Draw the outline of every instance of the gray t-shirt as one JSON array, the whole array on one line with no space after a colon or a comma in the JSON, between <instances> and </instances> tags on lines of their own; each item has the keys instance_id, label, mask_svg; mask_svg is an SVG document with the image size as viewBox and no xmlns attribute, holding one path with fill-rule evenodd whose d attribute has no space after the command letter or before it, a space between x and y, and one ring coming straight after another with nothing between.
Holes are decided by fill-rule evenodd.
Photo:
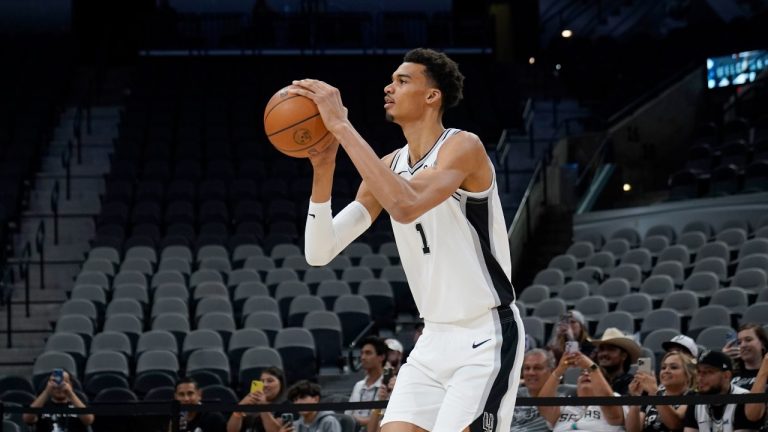
<instances>
[{"instance_id":1,"label":"gray t-shirt","mask_svg":"<svg viewBox=\"0 0 768 432\"><path fill-rule=\"evenodd\" d=\"M341 426L338 420L334 416L332 411L322 411L318 413L313 422L308 425L304 423L303 417L299 417L293 424L295 432L342 432Z\"/></svg>"},{"instance_id":2,"label":"gray t-shirt","mask_svg":"<svg viewBox=\"0 0 768 432\"><path fill-rule=\"evenodd\" d=\"M551 430L548 426L545 419L540 414L536 406L517 406L516 404L514 411L511 428L511 432L550 432ZM517 397L530 397L528 389L524 387L519 387Z\"/></svg>"}]
</instances>

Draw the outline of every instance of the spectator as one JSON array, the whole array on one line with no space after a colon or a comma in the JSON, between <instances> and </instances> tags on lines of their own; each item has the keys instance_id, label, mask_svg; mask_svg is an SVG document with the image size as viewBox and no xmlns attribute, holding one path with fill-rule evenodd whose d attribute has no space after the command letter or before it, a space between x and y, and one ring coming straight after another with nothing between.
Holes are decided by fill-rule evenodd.
<instances>
[{"instance_id":1,"label":"spectator","mask_svg":"<svg viewBox=\"0 0 768 432\"><path fill-rule=\"evenodd\" d=\"M757 430L760 426L759 422L750 421L745 415L745 405L741 404L715 405L698 404L688 406L684 420L684 432L694 432L700 430L710 432L722 431L727 432L742 430ZM731 384L733 369L731 357L720 351L704 351L699 357L697 367L698 386L700 394L743 394L749 391Z\"/></svg>"},{"instance_id":2,"label":"spectator","mask_svg":"<svg viewBox=\"0 0 768 432\"><path fill-rule=\"evenodd\" d=\"M212 412L205 412L185 411L183 406L179 422L179 430L182 432L224 432L226 429L226 421L220 413ZM195 379L187 377L181 379L176 383L174 397L177 401L183 405L200 405L202 400L203 393ZM172 424L169 423L169 431L172 430Z\"/></svg>"},{"instance_id":3,"label":"spectator","mask_svg":"<svg viewBox=\"0 0 768 432\"><path fill-rule=\"evenodd\" d=\"M293 428L285 424L280 431L307 432L341 432L341 426L338 420L334 416L332 411L299 411L300 417L293 422ZM290 401L296 404L315 404L319 403L321 396L321 389L319 385L305 380L302 380L293 385L288 392L288 397Z\"/></svg>"},{"instance_id":4,"label":"spectator","mask_svg":"<svg viewBox=\"0 0 768 432\"><path fill-rule=\"evenodd\" d=\"M387 364L391 367L396 371L398 370L403 362L403 355L404 349L402 343L396 339L392 338L387 338L385 342L389 350L387 357Z\"/></svg>"},{"instance_id":5,"label":"spectator","mask_svg":"<svg viewBox=\"0 0 768 432\"><path fill-rule=\"evenodd\" d=\"M73 390L71 377L69 373L62 369L56 369L49 377L44 389L30 405L31 408L59 408L63 407L76 408L86 408L85 404ZM35 426L36 432L83 432L88 431L95 418L93 414L76 415L72 414L50 414L46 413L38 415L25 412L23 419L26 424Z\"/></svg>"},{"instance_id":6,"label":"spectator","mask_svg":"<svg viewBox=\"0 0 768 432\"><path fill-rule=\"evenodd\" d=\"M276 367L270 367L263 370L260 376L260 380L263 384L263 391L256 391L245 396L240 402L241 405L250 405L279 404L286 401L285 395L286 391L285 380L285 376L282 370ZM279 413L262 412L258 413L254 412L249 413L243 412L233 412L227 423L227 432L277 432L282 424L276 417Z\"/></svg>"},{"instance_id":7,"label":"spectator","mask_svg":"<svg viewBox=\"0 0 768 432\"><path fill-rule=\"evenodd\" d=\"M662 347L667 353L672 352L677 352L682 351L694 359L698 358L699 350L698 345L690 337L683 335L678 335L667 341L662 343Z\"/></svg>"},{"instance_id":8,"label":"spectator","mask_svg":"<svg viewBox=\"0 0 768 432\"><path fill-rule=\"evenodd\" d=\"M366 373L365 377L354 385L349 402L372 401L376 399L378 391L382 384L383 367L386 361L388 346L379 338L372 336L364 338L360 343L361 351L360 357L361 367ZM370 414L370 410L350 410L345 413L352 415L361 427L367 426L368 421Z\"/></svg>"},{"instance_id":9,"label":"spectator","mask_svg":"<svg viewBox=\"0 0 768 432\"><path fill-rule=\"evenodd\" d=\"M575 341L579 342L580 351L587 356L592 356L595 346L591 341L588 333L588 329L585 318L579 311L572 310L562 316L560 321L556 326L548 347L554 354L557 362L565 351L565 345L566 341Z\"/></svg>"},{"instance_id":10,"label":"spectator","mask_svg":"<svg viewBox=\"0 0 768 432\"><path fill-rule=\"evenodd\" d=\"M766 389L766 384L768 381L768 354L763 356L762 363L753 386L752 385L751 393L756 394L764 394ZM757 403L755 404L746 404L745 411L746 417L751 421L759 421L764 418L766 409L766 403ZM768 424L764 424L761 430L762 431L768 430Z\"/></svg>"},{"instance_id":11,"label":"spectator","mask_svg":"<svg viewBox=\"0 0 768 432\"><path fill-rule=\"evenodd\" d=\"M739 387L749 390L752 388L763 358L767 351L768 343L768 337L765 331L759 324L748 323L740 326L737 335L737 340L727 343L723 350L727 354L734 360L734 375L732 384Z\"/></svg>"},{"instance_id":12,"label":"spectator","mask_svg":"<svg viewBox=\"0 0 768 432\"><path fill-rule=\"evenodd\" d=\"M630 366L636 362L642 350L640 346L630 337L625 335L619 330L615 328L607 328L601 339L593 342L597 345L597 361L599 365L603 370L608 381L611 385L614 391L622 395L627 395L629 383L633 380L633 375L629 373Z\"/></svg>"},{"instance_id":13,"label":"spectator","mask_svg":"<svg viewBox=\"0 0 768 432\"><path fill-rule=\"evenodd\" d=\"M385 369L385 374L382 381L382 385L378 393L378 400L387 401L391 395L394 388L397 376L397 371L393 369L389 369L392 373L388 376ZM384 410L378 409L372 409L366 432L380 432L380 423L383 418Z\"/></svg>"},{"instance_id":14,"label":"spectator","mask_svg":"<svg viewBox=\"0 0 768 432\"><path fill-rule=\"evenodd\" d=\"M593 432L618 432L623 431L625 413L622 406L541 406L537 408L554 432L576 431ZM611 388L600 367L589 358L580 352L564 354L554 371L549 377L539 393L539 397L554 397L559 382L562 376L568 368L576 367L582 370L577 382L577 396L582 397L593 396L597 397L618 396Z\"/></svg>"},{"instance_id":15,"label":"spectator","mask_svg":"<svg viewBox=\"0 0 768 432\"><path fill-rule=\"evenodd\" d=\"M638 372L629 386L629 392L631 396L650 395L664 395L675 396L692 394L696 386L696 361L684 351L670 351L663 357L659 379L663 387L659 387L655 376L642 372ZM626 419L626 428L628 432L651 432L658 431L667 432L683 430L683 420L687 409L687 405L645 405L641 407L635 405L629 407Z\"/></svg>"},{"instance_id":16,"label":"spectator","mask_svg":"<svg viewBox=\"0 0 768 432\"><path fill-rule=\"evenodd\" d=\"M538 397L543 386L547 380L552 374L555 368L555 357L551 351L536 348L527 352L524 357L522 372L525 386L519 386L517 397ZM533 406L522 406L516 405L514 411L511 429L512 432L528 432L549 431L550 429L546 421L541 415L537 407Z\"/></svg>"}]
</instances>

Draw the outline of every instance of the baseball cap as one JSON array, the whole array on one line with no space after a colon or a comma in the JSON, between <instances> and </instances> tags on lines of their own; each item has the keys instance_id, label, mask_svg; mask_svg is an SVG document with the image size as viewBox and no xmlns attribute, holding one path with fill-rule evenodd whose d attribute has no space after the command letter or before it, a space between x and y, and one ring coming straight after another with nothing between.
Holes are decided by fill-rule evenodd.
<instances>
[{"instance_id":1,"label":"baseball cap","mask_svg":"<svg viewBox=\"0 0 768 432\"><path fill-rule=\"evenodd\" d=\"M393 351L397 351L403 354L404 348L401 342L400 343L397 339L391 338L387 338L385 342L389 349Z\"/></svg>"},{"instance_id":2,"label":"baseball cap","mask_svg":"<svg viewBox=\"0 0 768 432\"><path fill-rule=\"evenodd\" d=\"M710 366L722 371L733 371L733 366L732 361L730 357L724 353L719 351L704 351L701 355L698 360L698 365L705 365Z\"/></svg>"},{"instance_id":3,"label":"baseball cap","mask_svg":"<svg viewBox=\"0 0 768 432\"><path fill-rule=\"evenodd\" d=\"M684 335L679 335L674 337L668 341L662 343L662 348L667 351L676 346L684 348L686 350L695 358L699 355L699 350L697 345L692 338Z\"/></svg>"}]
</instances>

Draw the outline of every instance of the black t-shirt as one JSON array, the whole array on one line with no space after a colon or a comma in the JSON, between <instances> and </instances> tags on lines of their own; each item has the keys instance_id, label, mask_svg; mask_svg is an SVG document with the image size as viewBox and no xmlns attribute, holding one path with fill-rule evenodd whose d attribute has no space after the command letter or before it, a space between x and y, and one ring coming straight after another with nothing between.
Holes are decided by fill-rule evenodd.
<instances>
[{"instance_id":1,"label":"black t-shirt","mask_svg":"<svg viewBox=\"0 0 768 432\"><path fill-rule=\"evenodd\" d=\"M743 404L739 404L734 411L733 416L733 430L746 429L759 429L761 425L760 421L756 422L752 422L747 419L745 413L745 408ZM684 420L684 427L699 430L699 423L696 417L696 405L689 405ZM705 417L700 420L704 421L710 421L710 416L714 421L718 421L722 419L726 406L722 405L720 406L710 406Z\"/></svg>"},{"instance_id":2,"label":"black t-shirt","mask_svg":"<svg viewBox=\"0 0 768 432\"><path fill-rule=\"evenodd\" d=\"M191 420L187 421L186 428L183 428L183 424L180 425L180 432L226 432L226 421L220 413L214 412L198 412L196 416Z\"/></svg>"},{"instance_id":3,"label":"black t-shirt","mask_svg":"<svg viewBox=\"0 0 768 432\"><path fill-rule=\"evenodd\" d=\"M645 415L642 432L667 432L680 431L683 429L670 429L662 422L657 409L656 405L643 405L641 410ZM660 396L665 394L664 390L659 390L656 394ZM686 395L695 394L691 390L684 394ZM673 405L673 409L678 409L681 405Z\"/></svg>"},{"instance_id":4,"label":"black t-shirt","mask_svg":"<svg viewBox=\"0 0 768 432\"><path fill-rule=\"evenodd\" d=\"M88 427L81 420L78 415L72 414L51 414L45 413L39 415L36 425L36 432L88 432ZM51 401L47 401L43 407L48 408L56 407L57 408L65 407L74 408L74 405L67 403L58 403Z\"/></svg>"},{"instance_id":5,"label":"black t-shirt","mask_svg":"<svg viewBox=\"0 0 768 432\"><path fill-rule=\"evenodd\" d=\"M242 424L240 430L242 432L266 432L263 422L261 418L260 412L249 412L247 416L242 420ZM286 399L282 399L271 403L276 404L287 404L289 403ZM275 417L279 417L282 413L281 411L270 413Z\"/></svg>"},{"instance_id":6,"label":"black t-shirt","mask_svg":"<svg viewBox=\"0 0 768 432\"><path fill-rule=\"evenodd\" d=\"M732 379L731 384L745 389L750 391L754 384L757 374L759 370L755 369L753 370L742 370L736 375Z\"/></svg>"},{"instance_id":7,"label":"black t-shirt","mask_svg":"<svg viewBox=\"0 0 768 432\"><path fill-rule=\"evenodd\" d=\"M627 373L624 374L619 376L612 380L610 384L614 392L618 393L623 396L628 395L628 387L634 378L634 375Z\"/></svg>"}]
</instances>

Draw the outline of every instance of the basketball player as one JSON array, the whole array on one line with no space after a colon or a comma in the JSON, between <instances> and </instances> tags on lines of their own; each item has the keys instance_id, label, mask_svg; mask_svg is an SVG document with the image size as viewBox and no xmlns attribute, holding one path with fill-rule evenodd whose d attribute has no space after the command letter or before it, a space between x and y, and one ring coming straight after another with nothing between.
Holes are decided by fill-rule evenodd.
<instances>
[{"instance_id":1,"label":"basketball player","mask_svg":"<svg viewBox=\"0 0 768 432\"><path fill-rule=\"evenodd\" d=\"M401 127L408 144L380 160L351 124L338 90L326 83L308 79L296 81L290 92L308 97L316 103L326 127L337 138L363 178L355 200L332 218L330 199L338 143L311 157L314 173L305 236L307 262L318 267L326 264L363 232L384 208L390 214L399 254L425 328L407 362L402 367L382 423L382 432L431 431L447 432L478 431L509 432L523 357L523 330L510 279L511 261L505 223L498 195L494 169L479 138L471 133L442 126L443 111L461 101L463 78L456 63L443 54L427 49L416 49L407 53L384 90L384 108L387 118Z\"/></svg>"}]
</instances>

